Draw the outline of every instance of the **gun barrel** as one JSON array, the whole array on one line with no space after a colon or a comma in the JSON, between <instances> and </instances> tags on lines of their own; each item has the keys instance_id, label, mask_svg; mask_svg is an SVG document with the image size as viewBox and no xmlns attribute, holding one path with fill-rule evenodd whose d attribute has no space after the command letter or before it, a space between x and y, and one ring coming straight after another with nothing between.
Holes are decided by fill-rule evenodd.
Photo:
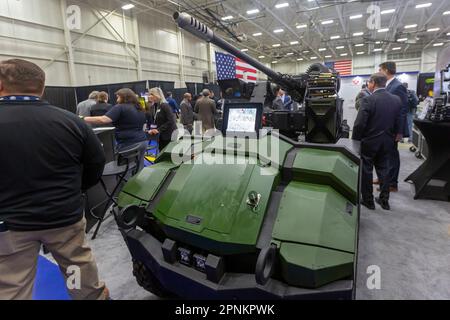
<instances>
[{"instance_id":1,"label":"gun barrel","mask_svg":"<svg viewBox=\"0 0 450 320\"><path fill-rule=\"evenodd\" d=\"M216 37L213 31L208 27L187 13L183 13L175 12L173 16L179 27L193 34L201 39L211 43L226 51L230 53L254 67L268 76L275 82L283 80L279 73L277 73L235 47L219 37Z\"/></svg>"}]
</instances>

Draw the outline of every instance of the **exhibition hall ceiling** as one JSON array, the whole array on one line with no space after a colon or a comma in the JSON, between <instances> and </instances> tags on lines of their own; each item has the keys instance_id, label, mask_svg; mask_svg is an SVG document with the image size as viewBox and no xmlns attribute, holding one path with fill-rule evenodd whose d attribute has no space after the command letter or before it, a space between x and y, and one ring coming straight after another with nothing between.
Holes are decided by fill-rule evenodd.
<instances>
[{"instance_id":1,"label":"exhibition hall ceiling","mask_svg":"<svg viewBox=\"0 0 450 320\"><path fill-rule=\"evenodd\" d=\"M429 48L444 46L450 39L450 0L397 0L373 1L355 0L351 1L325 0L231 0L224 1L210 0L113 0L114 4L120 6L129 5L127 9L137 15L154 14L168 15L178 10L188 12L205 23L241 49L262 60L310 60L341 59L372 54L376 52L414 54Z\"/></svg>"}]
</instances>

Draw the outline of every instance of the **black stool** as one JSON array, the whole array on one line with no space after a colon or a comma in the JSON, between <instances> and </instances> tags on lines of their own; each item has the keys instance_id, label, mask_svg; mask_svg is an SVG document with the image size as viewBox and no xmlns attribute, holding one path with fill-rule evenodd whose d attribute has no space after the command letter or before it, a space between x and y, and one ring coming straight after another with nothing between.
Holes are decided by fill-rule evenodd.
<instances>
[{"instance_id":1,"label":"black stool","mask_svg":"<svg viewBox=\"0 0 450 320\"><path fill-rule=\"evenodd\" d=\"M103 173L100 183L108 198L97 205L90 210L91 215L98 220L97 226L91 240L96 238L102 223L103 223L106 218L106 213L111 205L112 203L116 208L118 205L115 196L122 183L127 181L126 177L130 172L134 175L138 169L141 150L141 144L139 143L131 146L118 152L117 156L117 160L106 164ZM117 181L116 185L111 193L109 191L103 179L105 177L116 177ZM97 209L104 204L101 217L97 217L93 211Z\"/></svg>"}]
</instances>

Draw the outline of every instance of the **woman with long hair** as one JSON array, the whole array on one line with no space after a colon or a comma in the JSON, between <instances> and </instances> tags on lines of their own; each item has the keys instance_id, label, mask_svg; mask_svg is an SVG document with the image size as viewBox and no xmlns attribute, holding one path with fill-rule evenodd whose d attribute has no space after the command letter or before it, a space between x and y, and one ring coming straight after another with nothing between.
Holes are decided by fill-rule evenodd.
<instances>
[{"instance_id":1,"label":"woman with long hair","mask_svg":"<svg viewBox=\"0 0 450 320\"><path fill-rule=\"evenodd\" d=\"M173 132L177 129L175 115L166 100L164 94L160 88L153 88L149 90L149 100L153 107L153 111L152 113L154 118L153 121L154 125L148 133L153 136L159 135L159 149L162 150L171 142Z\"/></svg>"},{"instance_id":2,"label":"woman with long hair","mask_svg":"<svg viewBox=\"0 0 450 320\"><path fill-rule=\"evenodd\" d=\"M145 111L141 106L135 93L131 89L125 88L117 91L115 94L117 98L117 104L103 116L95 117L87 117L83 119L88 123L94 125L112 125L116 128L115 137L116 135L117 148L119 152L129 146L141 143L142 147L141 168L143 167L143 159L148 143L148 138L144 130L144 126L147 121Z\"/></svg>"}]
</instances>

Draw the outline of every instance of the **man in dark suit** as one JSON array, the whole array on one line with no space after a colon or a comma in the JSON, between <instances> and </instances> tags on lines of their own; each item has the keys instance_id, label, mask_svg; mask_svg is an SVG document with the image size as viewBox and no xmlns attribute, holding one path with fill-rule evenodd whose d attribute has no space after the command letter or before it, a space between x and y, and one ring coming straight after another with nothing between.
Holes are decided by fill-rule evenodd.
<instances>
[{"instance_id":1,"label":"man in dark suit","mask_svg":"<svg viewBox=\"0 0 450 320\"><path fill-rule=\"evenodd\" d=\"M373 211L375 208L373 193L373 171L374 165L378 173L381 184L381 190L380 197L376 199L383 209L390 210L389 199L390 194L389 181L389 159L399 127L401 124L401 103L400 99L386 90L387 77L381 73L377 73L371 76L368 84L368 88L372 94L361 101L361 106L354 126L353 135L353 139L361 142L361 152L363 161L362 178L362 204Z\"/></svg>"},{"instance_id":2,"label":"man in dark suit","mask_svg":"<svg viewBox=\"0 0 450 320\"><path fill-rule=\"evenodd\" d=\"M400 168L400 156L398 148L398 143L403 140L403 138L409 137L407 121L407 115L409 111L408 100L408 94L407 90L399 80L394 76L397 73L396 62L385 62L380 65L380 72L384 74L387 78L386 90L390 93L400 98L401 102L401 122L396 135L394 147L393 147L390 158L390 168L389 172L390 182L390 188L391 192L398 192L398 184Z\"/></svg>"},{"instance_id":3,"label":"man in dark suit","mask_svg":"<svg viewBox=\"0 0 450 320\"><path fill-rule=\"evenodd\" d=\"M273 102L273 109L276 110L291 111L293 105L293 101L291 97L288 95L286 93L281 87L277 86L275 90L276 99Z\"/></svg>"}]
</instances>

